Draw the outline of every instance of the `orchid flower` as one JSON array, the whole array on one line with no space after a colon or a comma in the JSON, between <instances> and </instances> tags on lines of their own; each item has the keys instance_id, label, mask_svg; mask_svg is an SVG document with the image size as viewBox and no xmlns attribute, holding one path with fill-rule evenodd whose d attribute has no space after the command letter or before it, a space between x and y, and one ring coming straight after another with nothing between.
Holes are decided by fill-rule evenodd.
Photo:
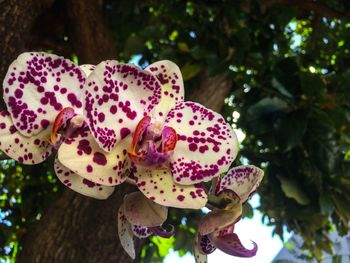
<instances>
[{"instance_id":1,"label":"orchid flower","mask_svg":"<svg viewBox=\"0 0 350 263\"><path fill-rule=\"evenodd\" d=\"M251 165L234 167L223 177L218 180L212 190L212 193L216 196L222 198L227 205L224 209L215 209L202 218L199 224L197 236L195 242L194 252L196 263L202 263L207 262L207 254L211 253L217 248L230 255L240 257L251 257L255 255L257 251L257 244L253 242L253 249L246 249L241 242L237 234L234 233L234 224L240 220L242 212L242 206L256 190L262 180L264 173L261 169Z\"/></svg>"},{"instance_id":2,"label":"orchid flower","mask_svg":"<svg viewBox=\"0 0 350 263\"><path fill-rule=\"evenodd\" d=\"M174 234L174 228L172 225L170 231L166 231L161 226L167 218L168 209L165 207L155 203L147 198L140 192L134 192L125 196L123 204L120 207L118 213L118 233L121 244L125 250L130 256L131 258L135 259L134 236L141 238L145 238L153 235L168 238Z\"/></svg>"},{"instance_id":3,"label":"orchid flower","mask_svg":"<svg viewBox=\"0 0 350 263\"><path fill-rule=\"evenodd\" d=\"M0 112L0 149L10 157L24 164L36 164L44 161L52 154L55 149L77 129L84 125L82 118L83 108L82 100L84 83L88 74L93 70L94 66L90 65L83 65L79 67L69 60L58 56L41 52L22 53L10 66L3 83L4 98L8 111ZM100 199L106 198L113 192L114 187L99 185L79 176L63 165L55 158L55 169L59 179L67 186L80 193Z\"/></svg>"},{"instance_id":4,"label":"orchid flower","mask_svg":"<svg viewBox=\"0 0 350 263\"><path fill-rule=\"evenodd\" d=\"M237 154L238 148L237 138L231 127L227 124L222 116L194 102L184 102L184 90L182 77L179 68L173 63L169 61L163 61L157 62L142 70L135 66L114 61L106 61L99 64L89 76L84 86L85 95L83 116L84 114L88 127L87 131L75 133L73 137L64 141L59 148L58 153L59 162L72 171L88 180L101 185L112 186L122 183L129 177L134 180L140 191L148 198L161 205L182 208L192 208L197 209L203 207L207 201L207 195L201 183L212 179L227 171Z\"/></svg>"}]
</instances>

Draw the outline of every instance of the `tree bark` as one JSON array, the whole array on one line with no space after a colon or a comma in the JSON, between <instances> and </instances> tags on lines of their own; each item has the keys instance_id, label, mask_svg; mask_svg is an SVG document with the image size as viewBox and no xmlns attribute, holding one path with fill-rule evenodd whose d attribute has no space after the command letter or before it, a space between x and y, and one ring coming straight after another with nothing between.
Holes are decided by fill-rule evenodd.
<instances>
[{"instance_id":1,"label":"tree bark","mask_svg":"<svg viewBox=\"0 0 350 263\"><path fill-rule=\"evenodd\" d=\"M200 76L200 84L194 89L190 93L186 94L186 100L198 102L207 107L215 111L220 112L223 106L224 100L229 94L231 90L232 84L232 80L229 79L226 74L223 73L210 77L205 69Z\"/></svg>"},{"instance_id":2,"label":"tree bark","mask_svg":"<svg viewBox=\"0 0 350 263\"><path fill-rule=\"evenodd\" d=\"M111 262L131 262L130 258L124 251L119 242L117 231L117 212L125 194L131 191L132 187L124 183L122 186L117 187L115 192L109 199L102 201L82 196L70 190L65 190L61 196L46 210L44 216L29 231L22 242L23 248L19 255L18 260L19 263L34 263L53 262L51 263L76 262L93 263L102 262L106 263Z\"/></svg>"},{"instance_id":3,"label":"tree bark","mask_svg":"<svg viewBox=\"0 0 350 263\"><path fill-rule=\"evenodd\" d=\"M75 50L79 59L79 64L83 64L87 63L92 64L96 64L104 60L116 58L117 54L116 46L111 34L107 29L103 18L102 3L104 1L88 0L67 0L67 11L70 27L70 36L73 47Z\"/></svg>"},{"instance_id":4,"label":"tree bark","mask_svg":"<svg viewBox=\"0 0 350 263\"><path fill-rule=\"evenodd\" d=\"M21 52L25 51L25 45L30 35L30 30L35 22L36 18L54 2L54 0L28 0L24 1L14 0L0 0L0 50L1 54L0 67L0 80L3 80L9 65ZM2 99L0 101L0 107L4 110L4 103ZM1 99L2 97L2 88L1 90Z\"/></svg>"}]
</instances>

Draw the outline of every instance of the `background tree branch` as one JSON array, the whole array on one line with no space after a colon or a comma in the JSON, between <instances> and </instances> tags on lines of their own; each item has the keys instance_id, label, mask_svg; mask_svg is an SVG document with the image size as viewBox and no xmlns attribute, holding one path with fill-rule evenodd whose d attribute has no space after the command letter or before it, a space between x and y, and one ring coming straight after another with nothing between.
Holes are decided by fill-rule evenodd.
<instances>
[{"instance_id":1,"label":"background tree branch","mask_svg":"<svg viewBox=\"0 0 350 263\"><path fill-rule=\"evenodd\" d=\"M342 19L344 18L348 19L350 18L350 14L345 12L338 11L319 1L315 1L293 0L260 0L261 8L262 13L265 13L267 9L271 6L275 4L279 4L294 7L300 11L306 11L308 14L311 10L312 11L321 16L323 16L331 19L336 18Z\"/></svg>"},{"instance_id":2,"label":"background tree branch","mask_svg":"<svg viewBox=\"0 0 350 263\"><path fill-rule=\"evenodd\" d=\"M30 35L30 30L39 15L50 6L55 0L42 0L38 1L34 0L23 1L13 0L2 0L0 3L0 50L1 54L0 67L0 76L1 84L7 71L7 69L10 64L21 52L25 51L27 41ZM5 108L2 96L2 88L1 93L0 108L4 109Z\"/></svg>"}]
</instances>

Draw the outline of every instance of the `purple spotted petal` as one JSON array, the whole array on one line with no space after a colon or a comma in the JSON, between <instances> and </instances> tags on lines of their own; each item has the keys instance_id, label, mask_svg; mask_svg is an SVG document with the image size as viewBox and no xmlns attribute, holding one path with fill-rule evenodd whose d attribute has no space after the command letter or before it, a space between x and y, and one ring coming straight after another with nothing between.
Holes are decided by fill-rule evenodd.
<instances>
[{"instance_id":1,"label":"purple spotted petal","mask_svg":"<svg viewBox=\"0 0 350 263\"><path fill-rule=\"evenodd\" d=\"M252 257L256 255L258 249L257 245L254 241L253 243L253 247L252 249L248 249L244 247L239 238L237 234L233 233L232 234L221 236L216 234L212 234L208 236L211 241L217 248L226 253L233 256L240 257L248 258Z\"/></svg>"},{"instance_id":2,"label":"purple spotted petal","mask_svg":"<svg viewBox=\"0 0 350 263\"><path fill-rule=\"evenodd\" d=\"M178 141L173 155L170 159L171 170L176 181L181 184L192 184L200 182L208 181L222 173L227 171L237 154L238 148L238 143L237 138L230 125L226 123L222 116L210 110L199 104L192 102L185 102L179 104L169 112L166 121L166 125L175 129L178 135Z\"/></svg>"},{"instance_id":3,"label":"purple spotted petal","mask_svg":"<svg viewBox=\"0 0 350 263\"><path fill-rule=\"evenodd\" d=\"M134 225L139 225L149 227L155 227L161 225L167 219L168 211L167 207L157 204L147 198L140 192L132 192L134 193L127 194L124 198L124 205L125 209L124 211L125 215L130 223Z\"/></svg>"},{"instance_id":4,"label":"purple spotted petal","mask_svg":"<svg viewBox=\"0 0 350 263\"><path fill-rule=\"evenodd\" d=\"M161 89L159 81L151 74L132 65L125 64L121 64L116 61L105 61L96 66L95 70L91 73L85 86L85 106L84 113L87 118L89 126L94 137L100 146L106 151L111 151L118 142L134 131L138 122L154 108L159 102L161 95Z\"/></svg>"},{"instance_id":5,"label":"purple spotted petal","mask_svg":"<svg viewBox=\"0 0 350 263\"><path fill-rule=\"evenodd\" d=\"M85 74L86 78L89 77L90 74L92 73L96 66L95 65L87 64L82 64L84 65L80 65L79 67Z\"/></svg>"},{"instance_id":6,"label":"purple spotted petal","mask_svg":"<svg viewBox=\"0 0 350 263\"><path fill-rule=\"evenodd\" d=\"M108 186L112 186L117 185L125 181L129 172L130 162L127 156L127 148L131 141L130 136L113 149L113 151L108 153L103 151L98 145L92 136L87 126L75 132L72 136L64 141L59 148L58 153L58 159L62 164L77 174L92 182Z\"/></svg>"},{"instance_id":7,"label":"purple spotted petal","mask_svg":"<svg viewBox=\"0 0 350 263\"><path fill-rule=\"evenodd\" d=\"M150 227L150 229L154 235L164 238L169 238L175 234L175 227L172 225L170 225L171 229L169 230L164 229L162 226L152 227Z\"/></svg>"},{"instance_id":8,"label":"purple spotted petal","mask_svg":"<svg viewBox=\"0 0 350 263\"><path fill-rule=\"evenodd\" d=\"M134 175L137 181L137 186L142 193L148 198L153 201L161 205L165 206L181 208L185 208L198 209L204 207L207 201L207 195L202 185L181 185L174 182L173 178L169 170L150 170L142 167L138 167Z\"/></svg>"},{"instance_id":9,"label":"purple spotted petal","mask_svg":"<svg viewBox=\"0 0 350 263\"><path fill-rule=\"evenodd\" d=\"M141 238L146 238L152 235L153 233L150 229L150 228L143 226L137 225L133 225L132 228L133 233L136 237Z\"/></svg>"},{"instance_id":10,"label":"purple spotted petal","mask_svg":"<svg viewBox=\"0 0 350 263\"><path fill-rule=\"evenodd\" d=\"M82 112L82 100L81 102L83 84L85 83L85 75L80 68L72 63L71 61L55 55L41 52L22 53L12 64L11 64L5 77L3 86L4 94L4 99L15 125L19 132L26 136L32 136L47 128L54 120L57 114L65 107L71 107L75 109L77 114Z\"/></svg>"},{"instance_id":11,"label":"purple spotted petal","mask_svg":"<svg viewBox=\"0 0 350 263\"><path fill-rule=\"evenodd\" d=\"M237 195L241 200L242 203L245 203L252 193L256 191L264 175L264 171L259 168L252 165L248 165L244 166L240 166L230 169L228 173L223 177L217 185L215 190L215 194L218 195L225 191L227 192L231 191Z\"/></svg>"},{"instance_id":12,"label":"purple spotted petal","mask_svg":"<svg viewBox=\"0 0 350 263\"><path fill-rule=\"evenodd\" d=\"M153 117L158 121L163 122L169 111L178 103L184 101L184 86L182 76L179 68L176 64L172 62L167 60L163 60L154 63L148 66L145 70L149 71L153 75L158 79L161 84L162 93L160 102L155 108L152 112Z\"/></svg>"},{"instance_id":13,"label":"purple spotted petal","mask_svg":"<svg viewBox=\"0 0 350 263\"><path fill-rule=\"evenodd\" d=\"M45 130L34 136L30 137L26 137L19 133L13 124L12 120L10 116L5 110L0 113L0 149L10 157L22 163L27 164L36 164L44 161L50 156L53 151L53 147L49 143L50 133L50 129Z\"/></svg>"},{"instance_id":14,"label":"purple spotted petal","mask_svg":"<svg viewBox=\"0 0 350 263\"><path fill-rule=\"evenodd\" d=\"M200 242L201 238L199 234L197 233L195 237L194 247L193 252L195 258L195 262L198 263L207 263L207 254L202 251L202 246L201 248Z\"/></svg>"},{"instance_id":15,"label":"purple spotted petal","mask_svg":"<svg viewBox=\"0 0 350 263\"><path fill-rule=\"evenodd\" d=\"M56 155L54 166L56 175L63 184L68 187L74 191L87 196L98 199L106 199L114 192L114 187L108 186L104 186L90 181L76 174L61 164L58 160Z\"/></svg>"},{"instance_id":16,"label":"purple spotted petal","mask_svg":"<svg viewBox=\"0 0 350 263\"><path fill-rule=\"evenodd\" d=\"M199 245L203 253L208 254L209 254L213 253L216 249L215 245L211 242L209 238L205 235L206 236L200 236Z\"/></svg>"},{"instance_id":17,"label":"purple spotted petal","mask_svg":"<svg viewBox=\"0 0 350 263\"><path fill-rule=\"evenodd\" d=\"M133 233L131 224L128 222L124 214L124 209L123 205L121 205L118 212L118 233L119 239L121 244L124 249L132 259L135 259L135 250L133 238Z\"/></svg>"}]
</instances>

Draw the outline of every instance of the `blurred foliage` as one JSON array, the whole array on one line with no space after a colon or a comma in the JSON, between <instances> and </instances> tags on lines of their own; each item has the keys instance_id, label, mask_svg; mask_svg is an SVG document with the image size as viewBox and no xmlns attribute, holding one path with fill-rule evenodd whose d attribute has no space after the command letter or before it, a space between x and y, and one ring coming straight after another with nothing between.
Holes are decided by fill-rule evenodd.
<instances>
[{"instance_id":1,"label":"blurred foliage","mask_svg":"<svg viewBox=\"0 0 350 263\"><path fill-rule=\"evenodd\" d=\"M19 164L12 160L2 160L0 163L0 262L14 262L20 243L17 243L27 231L28 227L41 217L44 209L53 199L62 187L57 181L56 176L53 171L53 161L49 160L45 163L33 166L27 166ZM0 158L4 159L7 156L1 155Z\"/></svg>"},{"instance_id":2,"label":"blurred foliage","mask_svg":"<svg viewBox=\"0 0 350 263\"><path fill-rule=\"evenodd\" d=\"M332 252L332 245L327 236L334 227L342 236L348 232L350 216L350 132L349 90L350 76L350 22L346 14L350 9L350 2L343 0L296 1L296 5L289 5L288 1L248 0L163 1L107 0L105 4L105 14L118 50L118 61L138 60L139 65L146 65L156 60L169 59L180 65L189 91L196 88L199 74L205 69L212 75L227 74L233 81L232 92L226 101L223 113L234 126L240 128L246 135L235 165L248 162L265 168L266 174L259 191L261 202L260 210L264 215L265 222L274 227L274 232L282 238L284 229L298 233L304 241L302 247L309 256L321 259L322 251ZM5 217L1 216L0 227L1 245L18 246L14 242L22 235L29 223L37 219L43 208L58 188L52 173L45 164L32 167L21 166L11 161L3 161L1 168L1 209ZM183 255L192 248L193 234L201 214L197 211L187 211L172 209L168 221L177 227L176 237L166 241L151 237L142 249L142 262L159 262L169 249L173 248ZM246 206L245 214L252 217L252 207ZM1 248L0 253L6 255L5 250ZM11 251L16 254L15 247Z\"/></svg>"}]
</instances>

